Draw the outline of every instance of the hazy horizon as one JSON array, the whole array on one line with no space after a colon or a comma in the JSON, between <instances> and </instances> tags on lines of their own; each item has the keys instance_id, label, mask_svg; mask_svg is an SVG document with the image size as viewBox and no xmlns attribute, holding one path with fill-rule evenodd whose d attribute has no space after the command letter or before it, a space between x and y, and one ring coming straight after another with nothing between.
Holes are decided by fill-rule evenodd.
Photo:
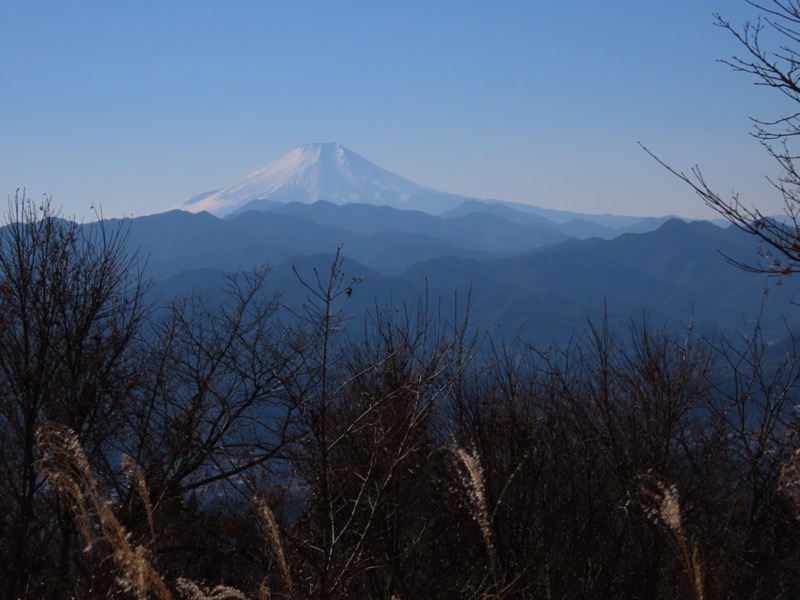
<instances>
[{"instance_id":1,"label":"hazy horizon","mask_svg":"<svg viewBox=\"0 0 800 600\"><path fill-rule=\"evenodd\" d=\"M69 217L91 218L91 206L102 206L105 217L160 213L199 193L222 188L306 143L336 141L392 173L444 192L580 212L660 216L714 217L696 196L640 149L640 141L677 169L687 171L697 164L721 193L738 192L742 201L778 213L782 203L764 177L779 174L751 133L750 117L773 118L783 114L782 98L718 62L739 51L730 34L712 25L715 11L739 25L757 14L745 1L685 0L656 5L625 0L613 11L596 3L525 5L464 2L383 4L341 3L191 3L118 5L94 2L73 6L54 4L6 4L6 51L0 70L5 86L0 115L0 191L8 196L23 186L31 198L48 193Z\"/></svg>"}]
</instances>

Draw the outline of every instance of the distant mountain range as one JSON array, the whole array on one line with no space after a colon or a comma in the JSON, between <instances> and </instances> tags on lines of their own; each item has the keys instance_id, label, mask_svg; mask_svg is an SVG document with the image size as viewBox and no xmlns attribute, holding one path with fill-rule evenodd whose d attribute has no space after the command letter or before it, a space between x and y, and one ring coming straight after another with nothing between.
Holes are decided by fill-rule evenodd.
<instances>
[{"instance_id":1,"label":"distant mountain range","mask_svg":"<svg viewBox=\"0 0 800 600\"><path fill-rule=\"evenodd\" d=\"M297 306L307 299L291 267L311 277L313 267L325 273L338 246L342 247L345 274L365 280L340 307L355 317L378 305L412 303L425 295L450 310L455 297L471 305L471 323L509 338L517 334L538 344L565 343L591 321L598 323L606 313L616 326L647 320L655 326L685 327L691 322L697 332L718 331L743 335L761 315L766 339L775 340L800 328L799 311L790 303L797 297L792 278L784 284L737 269L726 262L726 256L746 263L757 259L756 241L736 228L721 228L707 222L668 221L655 231L643 233L625 233L608 240L599 238L577 239L538 225L516 223L487 213L471 213L451 218L370 205L335 205L319 201L313 205L287 204L270 211L235 214L223 219L207 213L169 212L135 219L130 222L129 246L148 258L147 274L154 280L153 294L161 301L193 290L217 298L224 272L250 269L266 262L274 268L268 282L271 290L282 294L286 305Z\"/></svg>"},{"instance_id":2,"label":"distant mountain range","mask_svg":"<svg viewBox=\"0 0 800 600\"><path fill-rule=\"evenodd\" d=\"M223 272L246 270L267 262L274 268L268 284L292 307L307 300L292 267L305 274L327 269L338 246L343 249L345 273L364 280L341 307L354 317L377 305L411 303L424 296L451 308L455 298L471 307L471 323L509 338L517 334L538 344L563 343L605 315L617 326L648 320L654 326L693 327L695 331L746 334L759 317L768 340L778 340L789 331L800 331L795 287L741 271L727 263L725 256L749 264L758 258L755 240L737 229L665 217L659 219L611 215L588 215L492 200L481 200L437 192L396 176L337 144L308 144L228 187L192 198L182 209L131 220L129 246L148 257L147 273L154 281L153 294L160 301L192 290L213 297L218 296Z\"/></svg>"},{"instance_id":3,"label":"distant mountain range","mask_svg":"<svg viewBox=\"0 0 800 600\"><path fill-rule=\"evenodd\" d=\"M286 203L312 203L324 201L339 205L354 203L421 211L433 215L460 216L467 213L488 212L514 221L535 224L562 225L575 232L585 228L585 237L592 235L611 236L616 229L635 227L646 219L606 214L590 215L495 200L484 200L443 192L418 184L386 170L339 144L333 143L309 143L296 148L281 158L221 189L199 194L179 205L179 209L197 213L206 211L220 217L254 210L267 211Z\"/></svg>"}]
</instances>

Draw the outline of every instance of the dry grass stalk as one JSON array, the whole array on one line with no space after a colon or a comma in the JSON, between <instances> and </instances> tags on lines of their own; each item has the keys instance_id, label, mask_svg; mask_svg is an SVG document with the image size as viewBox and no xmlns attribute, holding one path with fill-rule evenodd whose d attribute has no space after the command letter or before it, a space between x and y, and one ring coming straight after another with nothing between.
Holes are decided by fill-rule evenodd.
<instances>
[{"instance_id":1,"label":"dry grass stalk","mask_svg":"<svg viewBox=\"0 0 800 600\"><path fill-rule=\"evenodd\" d=\"M156 541L155 531L153 519L153 510L150 498L150 494L143 474L137 463L130 457L126 455L122 459L122 467L127 473L138 494L144 505L146 517L147 518L152 548L155 547Z\"/></svg>"},{"instance_id":2,"label":"dry grass stalk","mask_svg":"<svg viewBox=\"0 0 800 600\"><path fill-rule=\"evenodd\" d=\"M270 508L265 498L258 496L253 498L254 508L265 537L276 559L290 597L293 592L293 583L288 563L285 554L278 525ZM262 585L262 596L269 593Z\"/></svg>"},{"instance_id":3,"label":"dry grass stalk","mask_svg":"<svg viewBox=\"0 0 800 600\"><path fill-rule=\"evenodd\" d=\"M151 595L160 600L171 600L172 596L162 578L151 565L146 548L141 546L133 547L126 531L113 514L110 504L101 495L85 454L76 436L69 428L50 422L44 424L39 431L39 447L42 453L40 468L50 484L69 502L75 519L84 538L88 552L101 542L111 548L111 557L119 569L118 585L143 600Z\"/></svg>"},{"instance_id":4,"label":"dry grass stalk","mask_svg":"<svg viewBox=\"0 0 800 600\"><path fill-rule=\"evenodd\" d=\"M698 547L694 541L689 539L683 526L679 494L675 485L668 486L650 473L640 478L641 506L647 516L664 530L674 552L683 563L697 600L705 599L702 566Z\"/></svg>"},{"instance_id":5,"label":"dry grass stalk","mask_svg":"<svg viewBox=\"0 0 800 600\"><path fill-rule=\"evenodd\" d=\"M800 519L800 447L792 453L791 458L786 461L782 466L780 480L782 488L793 504L796 518Z\"/></svg>"},{"instance_id":6,"label":"dry grass stalk","mask_svg":"<svg viewBox=\"0 0 800 600\"><path fill-rule=\"evenodd\" d=\"M476 450L471 447L469 451L459 446L455 446L452 450L462 468L457 471L463 488L467 493L472 518L478 524L487 553L491 575L494 580L494 589L498 590L498 585L495 558L495 549L492 537L492 533L489 513L484 486L484 473L480 458Z\"/></svg>"},{"instance_id":7,"label":"dry grass stalk","mask_svg":"<svg viewBox=\"0 0 800 600\"><path fill-rule=\"evenodd\" d=\"M227 586L217 586L212 589L206 589L194 582L183 578L178 578L175 584L176 589L180 592L182 596L188 600L247 600L247 597L240 591Z\"/></svg>"}]
</instances>

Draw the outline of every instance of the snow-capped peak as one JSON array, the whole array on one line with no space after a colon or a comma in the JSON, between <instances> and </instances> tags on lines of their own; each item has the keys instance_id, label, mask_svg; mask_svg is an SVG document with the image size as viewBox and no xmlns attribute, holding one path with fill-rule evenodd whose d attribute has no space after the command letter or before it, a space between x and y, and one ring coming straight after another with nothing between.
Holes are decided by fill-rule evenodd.
<instances>
[{"instance_id":1,"label":"snow-capped peak","mask_svg":"<svg viewBox=\"0 0 800 600\"><path fill-rule=\"evenodd\" d=\"M337 143L311 143L296 148L281 158L253 172L239 181L219 190L199 195L183 203L180 208L193 212L207 211L220 215L229 214L249 203L258 200L313 202L323 199L338 204L356 202L403 207L413 198L438 196L451 197L410 181L383 169Z\"/></svg>"}]
</instances>

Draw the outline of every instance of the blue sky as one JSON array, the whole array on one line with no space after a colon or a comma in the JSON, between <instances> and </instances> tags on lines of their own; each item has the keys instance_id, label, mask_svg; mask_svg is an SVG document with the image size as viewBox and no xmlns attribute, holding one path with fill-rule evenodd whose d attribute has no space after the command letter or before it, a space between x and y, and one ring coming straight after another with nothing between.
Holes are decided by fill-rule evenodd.
<instances>
[{"instance_id":1,"label":"blue sky","mask_svg":"<svg viewBox=\"0 0 800 600\"><path fill-rule=\"evenodd\" d=\"M69 217L90 218L90 205L102 205L105 216L142 215L165 211L195 194L225 186L304 143L336 141L392 172L443 191L592 213L712 215L692 193L641 150L639 140L677 168L687 170L697 163L722 193L737 191L743 201L778 211L781 205L764 178L779 174L751 135L750 116L771 118L788 112L782 98L716 61L739 50L729 34L713 25L714 11L739 24L756 14L744 0L459 1L113 2L0 2L0 21L4 23L0 59L0 192L7 197L23 186L34 199L48 193Z\"/></svg>"}]
</instances>

